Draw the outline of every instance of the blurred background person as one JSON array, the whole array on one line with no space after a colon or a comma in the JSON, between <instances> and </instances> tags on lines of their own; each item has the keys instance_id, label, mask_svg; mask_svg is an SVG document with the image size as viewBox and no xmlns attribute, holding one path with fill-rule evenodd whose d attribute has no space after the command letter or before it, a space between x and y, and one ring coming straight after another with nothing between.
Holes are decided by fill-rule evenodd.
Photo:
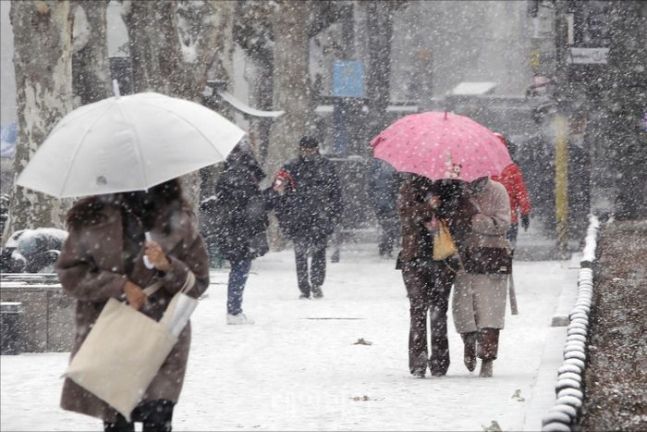
<instances>
[{"instance_id":1,"label":"blurred background person","mask_svg":"<svg viewBox=\"0 0 647 432\"><path fill-rule=\"evenodd\" d=\"M265 176L250 147L245 143L241 143L234 149L225 162L225 169L218 179L215 188L214 237L219 254L229 261L231 265L228 282L227 307L227 324L233 325L244 324L254 324L253 320L243 313L242 304L244 290L253 259L266 254L269 250L266 233L269 222L264 195L260 188L260 183Z\"/></svg>"},{"instance_id":2,"label":"blurred background person","mask_svg":"<svg viewBox=\"0 0 647 432\"><path fill-rule=\"evenodd\" d=\"M375 158L371 161L369 169L368 191L375 214L380 227L380 236L378 246L378 252L380 256L387 257L392 257L394 247L398 242L400 235L400 221L397 206L397 201L400 184L399 176L396 170L388 163L380 159Z\"/></svg>"},{"instance_id":3,"label":"blurred background person","mask_svg":"<svg viewBox=\"0 0 647 432\"><path fill-rule=\"evenodd\" d=\"M507 234L507 238L515 249L519 226L519 219L524 230L527 231L530 221L531 203L521 169L516 162L505 167L500 175L490 177L495 181L501 183L505 188L508 194L510 202L511 218L510 228ZM512 145L501 133L495 133L495 135L508 150L512 159L515 160L516 146Z\"/></svg>"},{"instance_id":4,"label":"blurred background person","mask_svg":"<svg viewBox=\"0 0 647 432\"><path fill-rule=\"evenodd\" d=\"M340 221L342 210L340 182L335 168L330 160L320 154L318 141L315 137L304 136L299 143L299 156L284 165L275 178L273 185L275 208L282 233L293 241L294 247L298 287L301 293L300 298L323 298L322 286L325 279L327 241ZM308 257L312 258L309 266Z\"/></svg>"}]
</instances>

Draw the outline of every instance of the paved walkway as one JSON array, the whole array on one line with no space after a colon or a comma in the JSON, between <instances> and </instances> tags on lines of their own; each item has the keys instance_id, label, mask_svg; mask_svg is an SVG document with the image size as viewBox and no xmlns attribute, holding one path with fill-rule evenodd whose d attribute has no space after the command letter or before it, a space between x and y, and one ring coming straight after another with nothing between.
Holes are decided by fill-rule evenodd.
<instances>
[{"instance_id":1,"label":"paved walkway","mask_svg":"<svg viewBox=\"0 0 647 432\"><path fill-rule=\"evenodd\" d=\"M256 261L245 295L244 310L257 321L255 326L225 326L226 272L213 272L213 284L195 312L193 345L184 392L176 411L174 426L177 431L236 430L479 430L495 424L504 430L539 430L542 410L549 409L552 399L550 359L561 354L560 330L549 327L563 288L576 285L577 269L569 261L515 262L515 273L520 316L506 316L506 329L502 331L500 357L495 363L493 379L482 379L463 368L461 340L449 324L452 362L447 377L419 380L409 376L407 365L408 303L399 272L393 269L393 262L378 258L374 245L357 245L343 249L340 263L329 265L324 300L298 300L292 252L271 253ZM58 401L67 354L2 356L0 430L101 430L98 420L59 410ZM371 345L354 344L361 338Z\"/></svg>"}]
</instances>

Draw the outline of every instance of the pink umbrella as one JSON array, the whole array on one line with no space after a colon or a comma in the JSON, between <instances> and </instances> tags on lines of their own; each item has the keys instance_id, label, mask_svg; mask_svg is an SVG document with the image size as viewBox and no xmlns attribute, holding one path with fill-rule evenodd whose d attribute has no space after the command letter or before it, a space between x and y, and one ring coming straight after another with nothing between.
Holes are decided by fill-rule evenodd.
<instances>
[{"instance_id":1,"label":"pink umbrella","mask_svg":"<svg viewBox=\"0 0 647 432\"><path fill-rule=\"evenodd\" d=\"M434 180L443 179L455 179L469 181L482 177L499 174L512 161L508 152L501 144L492 131L467 117L447 112L427 112L406 116L396 121L374 138L371 142L375 157L384 160L392 165L397 171L414 173Z\"/></svg>"}]
</instances>

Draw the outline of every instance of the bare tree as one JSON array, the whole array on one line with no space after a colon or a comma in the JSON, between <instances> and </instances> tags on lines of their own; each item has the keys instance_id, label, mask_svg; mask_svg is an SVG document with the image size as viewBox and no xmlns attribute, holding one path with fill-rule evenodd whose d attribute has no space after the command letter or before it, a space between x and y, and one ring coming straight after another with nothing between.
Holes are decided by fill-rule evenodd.
<instances>
[{"instance_id":1,"label":"bare tree","mask_svg":"<svg viewBox=\"0 0 647 432\"><path fill-rule=\"evenodd\" d=\"M284 161L295 155L298 141L308 130L308 122L312 116L310 98L310 88L308 76L308 46L307 25L309 2L285 0L279 2L272 18L274 38L273 67L274 76L273 97L273 106L285 110L285 114L272 125L269 151L267 160L265 164L268 174L272 175Z\"/></svg>"},{"instance_id":2,"label":"bare tree","mask_svg":"<svg viewBox=\"0 0 647 432\"><path fill-rule=\"evenodd\" d=\"M174 82L182 76L182 64L180 44L177 29L176 3L162 0L151 1L127 1L123 3L122 13L128 32L130 53L133 71L133 84L134 92L152 91L179 96L175 92Z\"/></svg>"},{"instance_id":3,"label":"bare tree","mask_svg":"<svg viewBox=\"0 0 647 432\"><path fill-rule=\"evenodd\" d=\"M18 126L19 132L15 158L15 175L19 174L42 143L52 128L72 107L72 21L69 1L51 1L11 2L10 17L14 34L14 63L16 78L17 96ZM21 229L45 226L62 226L62 202L14 185L10 211L10 220L6 227L7 232Z\"/></svg>"},{"instance_id":4,"label":"bare tree","mask_svg":"<svg viewBox=\"0 0 647 432\"><path fill-rule=\"evenodd\" d=\"M233 72L233 16L235 3L219 1L179 1L177 9L178 30L182 55L182 66L184 70L182 78L178 80L174 88L176 92L184 98L200 102L208 77L230 85ZM201 175L194 173L184 178L184 187L193 200L193 204L197 206L201 192L201 180L208 186L215 184L215 165L202 170ZM227 116L228 112L224 112L220 114Z\"/></svg>"},{"instance_id":5,"label":"bare tree","mask_svg":"<svg viewBox=\"0 0 647 432\"><path fill-rule=\"evenodd\" d=\"M304 42L308 40L344 16L352 6L351 2L343 2L324 0L304 2L300 1L271 1L241 0L236 3L234 30L234 40L245 52L255 64L257 76L252 86L252 97L256 106L264 110L283 109L283 107L274 105L274 45L276 32L273 26L276 21L273 17L290 10L294 3L307 3L307 15L301 14L299 25L305 26ZM255 149L261 163L265 164L268 157L270 142L270 132L273 120L262 118L260 119L251 119L250 132L255 138ZM282 30L293 31L286 26ZM307 61L307 51L303 58Z\"/></svg>"},{"instance_id":6,"label":"bare tree","mask_svg":"<svg viewBox=\"0 0 647 432\"><path fill-rule=\"evenodd\" d=\"M108 0L84 1L74 0L72 4L75 15L72 62L73 84L74 93L80 105L88 104L105 98L111 95L110 74L108 59L107 37L106 33L107 27L106 15ZM83 20L76 18L83 15Z\"/></svg>"},{"instance_id":7,"label":"bare tree","mask_svg":"<svg viewBox=\"0 0 647 432\"><path fill-rule=\"evenodd\" d=\"M373 137L387 126L386 111L390 98L391 54L391 50L393 27L393 11L403 3L387 0L376 2L368 2L364 5L367 9L367 22L369 55L367 75L367 93L369 109L369 121L367 125L367 140Z\"/></svg>"},{"instance_id":8,"label":"bare tree","mask_svg":"<svg viewBox=\"0 0 647 432\"><path fill-rule=\"evenodd\" d=\"M254 102L258 108L265 110L273 110L273 50L274 38L272 24L272 15L277 6L276 2L268 1L262 2L251 0L243 0L236 3L233 33L234 40L245 52L256 66L257 75L252 84L251 92ZM265 163L269 151L271 118L250 119L250 134L255 136L254 148L261 164Z\"/></svg>"}]
</instances>

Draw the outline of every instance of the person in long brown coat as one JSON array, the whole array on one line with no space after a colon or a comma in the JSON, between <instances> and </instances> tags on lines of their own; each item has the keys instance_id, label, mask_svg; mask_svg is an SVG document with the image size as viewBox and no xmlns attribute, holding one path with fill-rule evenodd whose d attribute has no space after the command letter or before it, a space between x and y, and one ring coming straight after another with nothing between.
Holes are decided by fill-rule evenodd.
<instances>
[{"instance_id":1,"label":"person in long brown coat","mask_svg":"<svg viewBox=\"0 0 647 432\"><path fill-rule=\"evenodd\" d=\"M76 299L76 336L71 358L76 354L106 302L109 298L126 299L130 305L152 318L159 320L172 297L182 288L191 271L197 280L187 294L197 299L209 286L208 256L202 239L198 233L196 218L183 198L179 181L174 179L153 188L148 191L89 197L79 201L69 212L67 220L69 235L63 246L56 268L64 290ZM173 408L178 399L182 388L190 346L191 333L190 322L181 333L176 344L146 391L142 401L132 413L132 420L144 422L144 431L170 431ZM64 383L61 401L61 408L103 419L105 431L134 431L134 425L106 403L67 378ZM162 287L148 298L141 289L157 281L162 281ZM143 260L145 255L154 268L148 269ZM152 240L145 241L145 232L150 232Z\"/></svg>"},{"instance_id":2,"label":"person in long brown coat","mask_svg":"<svg viewBox=\"0 0 647 432\"><path fill-rule=\"evenodd\" d=\"M464 342L464 363L469 371L474 371L476 364L476 356L482 360L480 373L481 377L491 377L493 372L493 361L497 358L499 334L504 325L508 275L511 269L510 245L506 237L510 224L510 206L507 192L503 184L484 178L473 182L470 186L472 202L479 212L472 216L469 229L463 241L463 251L461 255L463 268L456 277L452 302L453 317L456 329L461 335Z\"/></svg>"},{"instance_id":3,"label":"person in long brown coat","mask_svg":"<svg viewBox=\"0 0 647 432\"><path fill-rule=\"evenodd\" d=\"M442 376L446 374L450 363L447 329L447 314L450 291L460 264L454 256L438 262L433 259L433 218L441 219L447 222L456 243L460 244L460 235L465 232L464 226L471 215L469 206L464 198L461 183L453 181L443 181L435 182L420 176L405 173L398 200L402 231L402 249L398 257L396 268L401 269L410 304L409 359L409 368L412 375L423 378L428 367L432 376ZM427 325L429 319L431 354L428 359Z\"/></svg>"}]
</instances>

